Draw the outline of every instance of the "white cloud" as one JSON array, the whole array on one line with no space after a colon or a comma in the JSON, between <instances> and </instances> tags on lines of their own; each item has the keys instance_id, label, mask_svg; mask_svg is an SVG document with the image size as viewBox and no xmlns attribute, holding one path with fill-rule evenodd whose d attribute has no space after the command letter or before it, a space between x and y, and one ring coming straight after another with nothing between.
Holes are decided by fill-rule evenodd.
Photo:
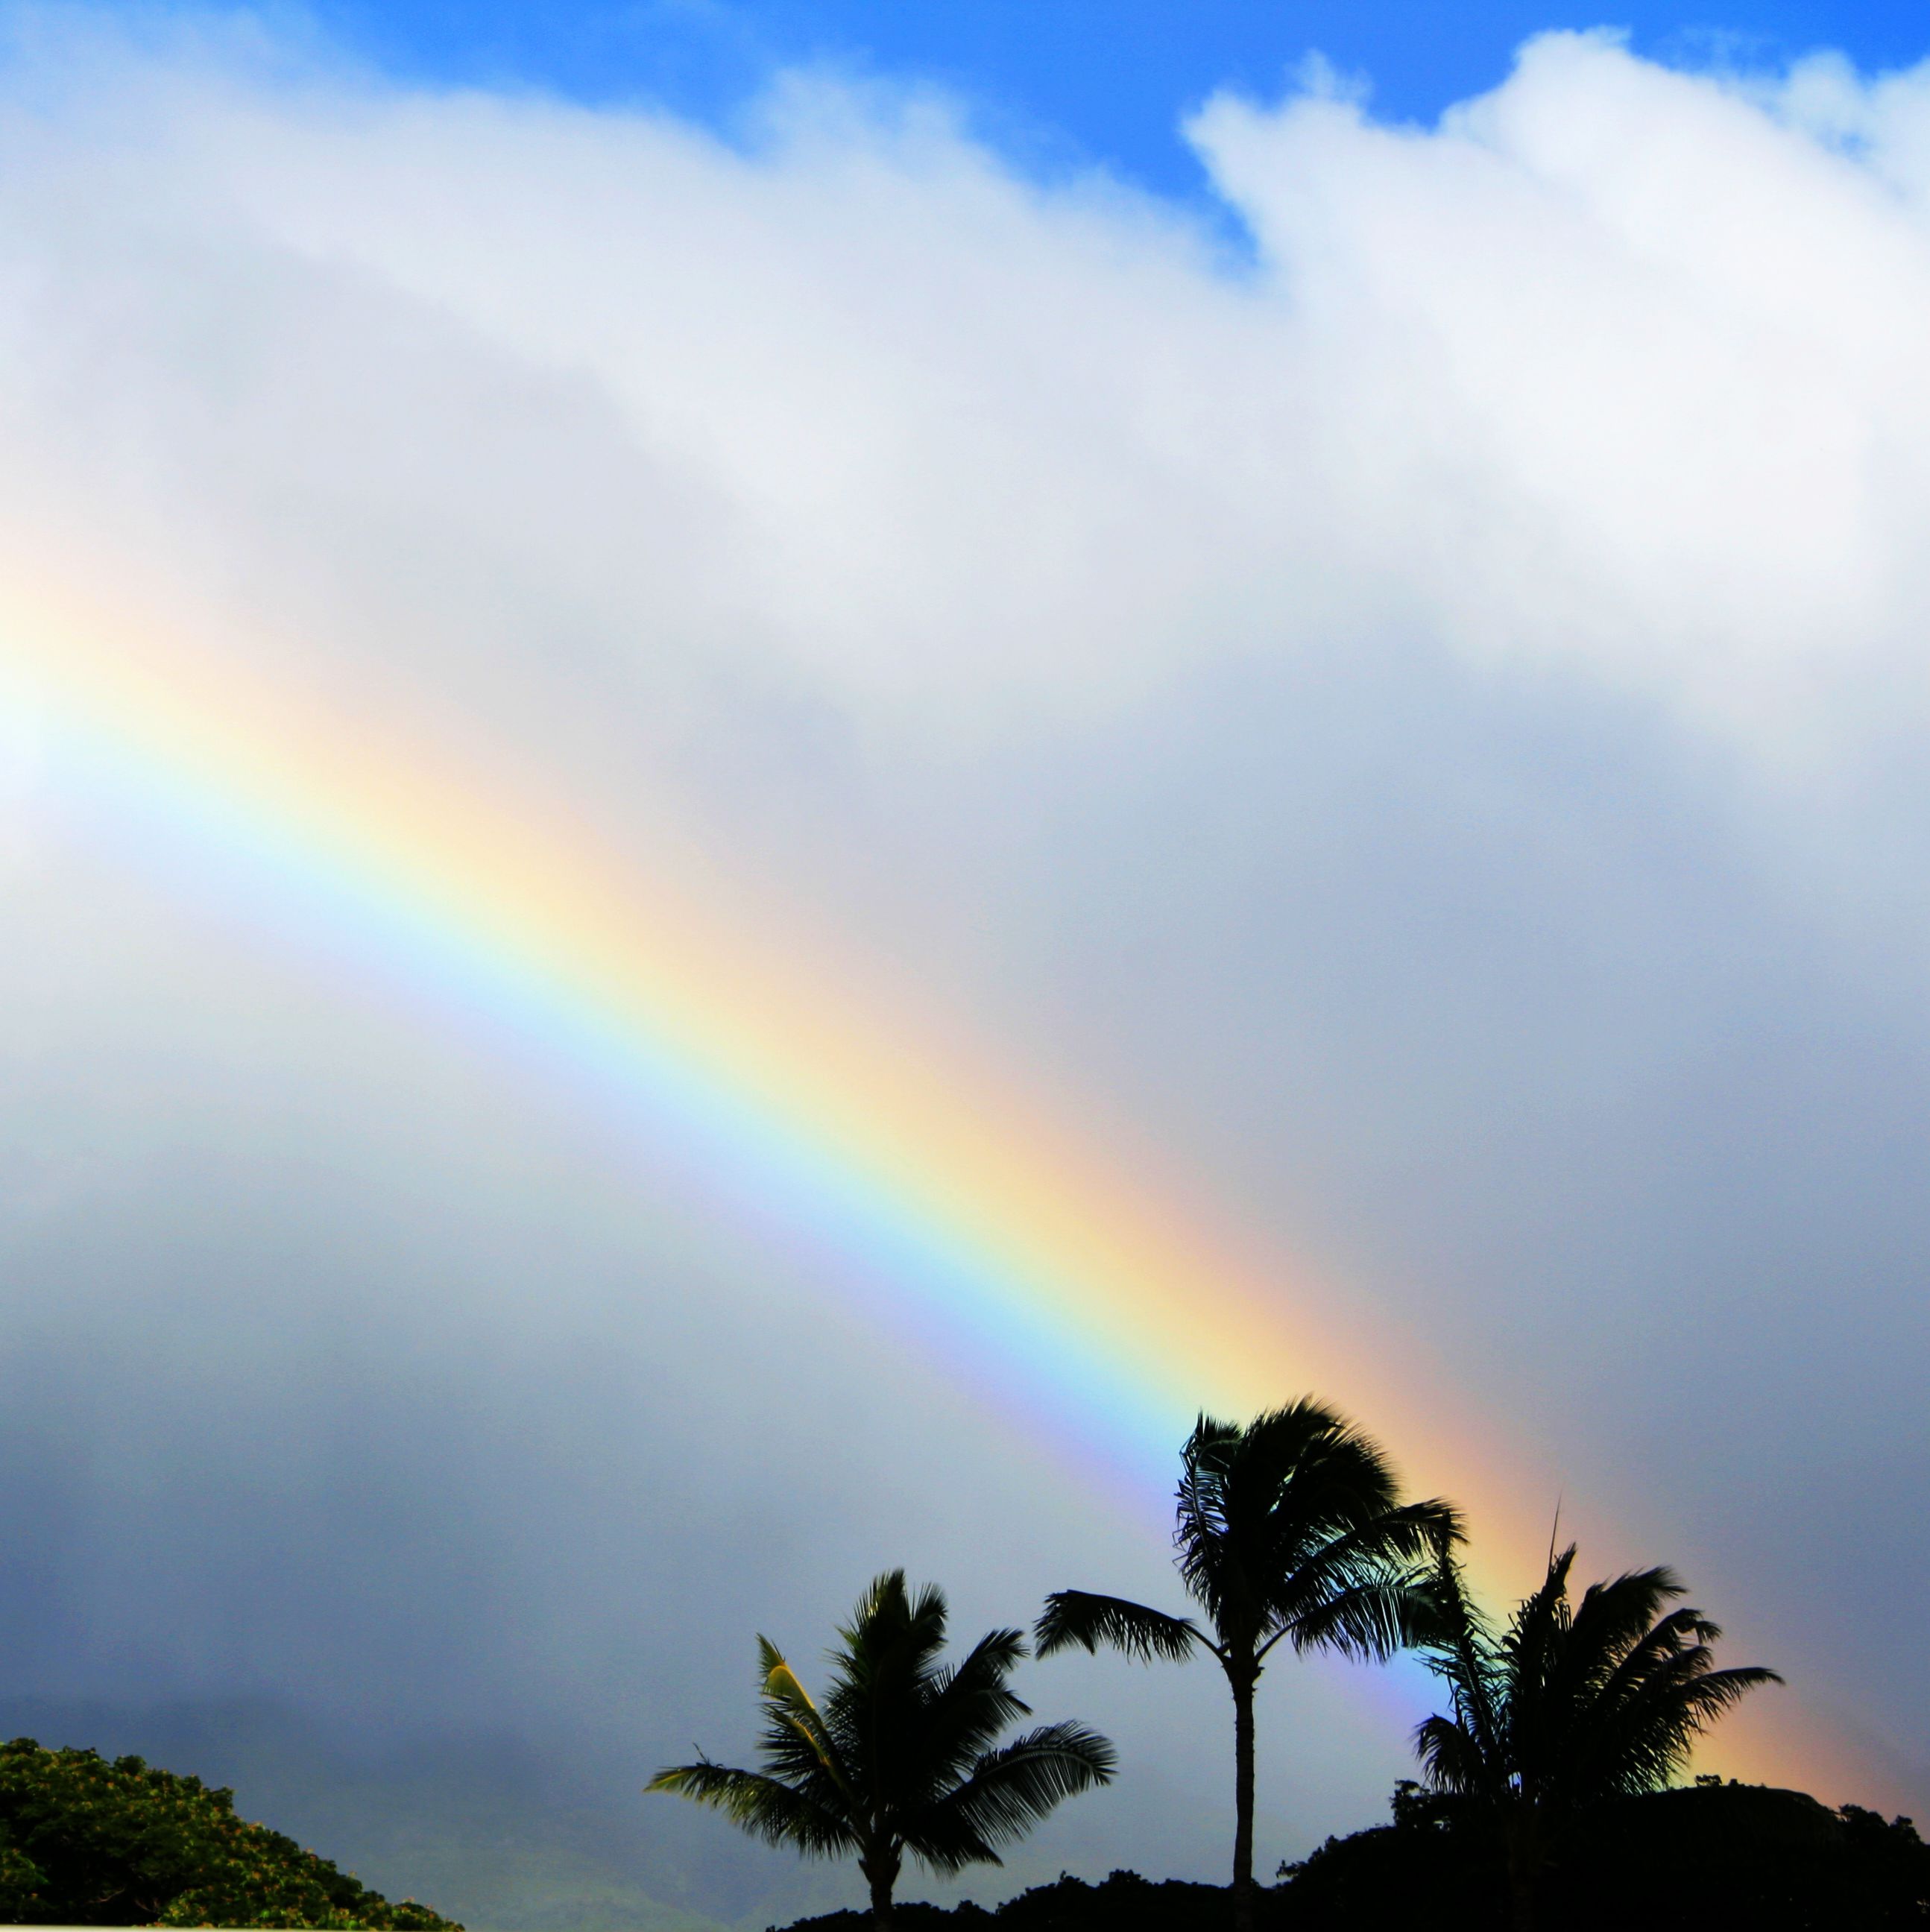
<instances>
[{"instance_id":1,"label":"white cloud","mask_svg":"<svg viewBox=\"0 0 1930 1932\"><path fill-rule=\"evenodd\" d=\"M1268 108L1218 100L1194 124L1215 181L1258 238L1259 268L1229 273L1178 218L1097 182L1047 192L1013 178L929 103L852 100L818 83L780 92L750 152L671 123L524 99L408 94L338 75L269 85L218 65L99 54L56 95L41 64L16 80L9 143L14 427L56 446L83 496L227 493L221 527L281 512L313 526L268 533L332 577L343 525L420 525L575 604L606 634L656 614L637 652L779 660L847 700L999 724L1016 706L1117 702L1216 652L1335 650L1391 622L1440 634L1480 661L1568 658L1724 728L1773 741L1809 730L1878 674L1889 704L1921 701L1911 632L1920 604L1930 242L1923 212L1893 185L1922 88L1807 67L1778 94L1660 70L1598 38L1536 42L1505 86L1427 132L1377 127L1328 88ZM431 576L417 591L437 604L461 588Z\"/></svg>"},{"instance_id":2,"label":"white cloud","mask_svg":"<svg viewBox=\"0 0 1930 1932\"><path fill-rule=\"evenodd\" d=\"M848 701L998 726L1016 706L1117 703L1217 652L1336 651L1391 623L1436 633L1479 662L1562 659L1785 752L1882 680L1885 706L1919 706L1920 508L1928 495L1930 235L1904 158L1930 108L1914 76L1871 84L1812 62L1778 89L1664 71L1597 37L1537 41L1504 86L1427 131L1378 127L1328 88L1269 107L1215 100L1193 128L1216 182L1258 238L1258 269L1229 273L1180 218L1097 183L1039 190L964 140L941 108L801 82L779 92L749 152L671 122L524 99L404 94L340 73L265 82L245 68L98 52L56 94L41 63L16 80L10 146L15 368L36 379L16 403L98 493L146 466L155 494L229 492L221 527L281 508L314 526L269 533L332 577L341 525L434 522L445 550L474 531L497 568L572 598L606 634L657 615L628 648L651 656L778 661ZM436 604L461 590L432 575L417 589Z\"/></svg>"},{"instance_id":3,"label":"white cloud","mask_svg":"<svg viewBox=\"0 0 1930 1932\"><path fill-rule=\"evenodd\" d=\"M1922 220L1875 175L1734 88L1649 66L1601 39L1557 35L1532 44L1508 83L1426 134L1372 126L1354 109L1313 101L1271 112L1216 103L1197 125L1217 179L1247 214L1280 282L1313 318L1336 442L1349 418L1364 424L1376 476L1353 500L1382 568L1403 581L1429 620L1477 656L1565 656L1774 749L1879 676L1888 703L1920 704L1921 668L1913 634L1925 586L1904 503L1923 500L1930 243Z\"/></svg>"}]
</instances>

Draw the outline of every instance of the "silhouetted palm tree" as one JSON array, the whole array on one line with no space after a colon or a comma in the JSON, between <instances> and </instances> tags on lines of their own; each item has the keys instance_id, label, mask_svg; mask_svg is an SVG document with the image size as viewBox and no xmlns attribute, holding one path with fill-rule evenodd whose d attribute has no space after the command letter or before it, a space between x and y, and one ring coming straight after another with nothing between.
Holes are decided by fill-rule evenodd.
<instances>
[{"instance_id":1,"label":"silhouetted palm tree","mask_svg":"<svg viewBox=\"0 0 1930 1932\"><path fill-rule=\"evenodd\" d=\"M1090 1652L1109 1644L1142 1660L1184 1660L1202 1649L1219 1661L1234 1698L1236 1766L1233 1901L1238 1932L1252 1928L1255 1688L1269 1654L1283 1640L1298 1651L1325 1648L1382 1660L1416 1638L1423 1563L1459 1533L1454 1511L1439 1500L1400 1505L1391 1467L1373 1441L1331 1409L1307 1397L1241 1426L1202 1416L1184 1449L1175 1539L1181 1578L1212 1628L1125 1600L1073 1590L1053 1594L1036 1628L1039 1655L1079 1643Z\"/></svg>"},{"instance_id":2,"label":"silhouetted palm tree","mask_svg":"<svg viewBox=\"0 0 1930 1932\"><path fill-rule=\"evenodd\" d=\"M1472 1602L1457 1564L1444 1552L1432 1585L1436 1623L1426 1661L1450 1687L1454 1714L1429 1718L1415 1736L1428 1787L1496 1832L1505 1858L1515 1932L1532 1932L1536 1886L1568 1823L1604 1800L1661 1788L1685 1768L1697 1736L1756 1685L1782 1681L1775 1671L1757 1666L1715 1670L1711 1646L1721 1633L1696 1609L1666 1607L1685 1592L1672 1570L1657 1567L1590 1586L1571 1607L1568 1584L1576 1552L1574 1546L1550 1558L1544 1583L1519 1605L1505 1631L1497 1635Z\"/></svg>"},{"instance_id":3,"label":"silhouetted palm tree","mask_svg":"<svg viewBox=\"0 0 1930 1932\"><path fill-rule=\"evenodd\" d=\"M647 1789L675 1792L721 1810L755 1835L812 1856L855 1855L869 1885L875 1924L890 1926L893 1888L907 1851L935 1872L950 1874L974 1863L999 1864L996 1846L1016 1840L1065 1797L1111 1780L1115 1756L1107 1740L1073 1723L1047 1724L996 1749L996 1738L1030 1708L1009 1689L1007 1676L1026 1651L1022 1635L1007 1628L988 1633L956 1666L941 1665L947 1611L942 1592L932 1586L910 1597L902 1570L875 1580L830 1652L832 1681L821 1706L814 1702L782 1656L764 1637L758 1638L764 1729L758 1745L763 1771L735 1770L704 1759L659 1772Z\"/></svg>"}]
</instances>

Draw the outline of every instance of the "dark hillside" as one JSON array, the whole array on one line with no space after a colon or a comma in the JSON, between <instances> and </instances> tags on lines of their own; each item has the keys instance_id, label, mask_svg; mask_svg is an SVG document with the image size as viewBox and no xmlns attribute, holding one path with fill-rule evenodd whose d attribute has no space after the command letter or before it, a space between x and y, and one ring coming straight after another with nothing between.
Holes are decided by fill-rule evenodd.
<instances>
[{"instance_id":1,"label":"dark hillside","mask_svg":"<svg viewBox=\"0 0 1930 1932\"><path fill-rule=\"evenodd\" d=\"M1877 1932L1930 1925L1930 1852L1908 1820L1888 1820L1853 1806L1833 1811L1804 1793L1730 1784L1700 1785L1624 1800L1602 1811L1571 1847L1544 1886L1541 1923L1575 1932ZM1508 1917L1499 1857L1483 1837L1443 1824L1426 1802L1407 1796L1397 1806L1397 1822L1328 1841L1259 1898L1261 1932L1493 1932ZM896 1912L904 1932L1219 1932L1232 1923L1229 1891L1116 1872L1097 1886L1070 1878L1023 1893L993 1910L904 1904ZM790 1932L868 1932L869 1915L845 1912L798 1922Z\"/></svg>"},{"instance_id":2,"label":"dark hillside","mask_svg":"<svg viewBox=\"0 0 1930 1932\"><path fill-rule=\"evenodd\" d=\"M1128 1871L1115 1871L1096 1886L1071 1876L1029 1889L991 1910L967 1901L950 1909L923 1903L899 1903L894 1906L894 1920L900 1932L1083 1932L1103 1927L1109 1932L1226 1932L1232 1924L1231 1892L1225 1888L1175 1880L1152 1881ZM798 1922L789 1932L869 1932L873 1922L869 1911L846 1910Z\"/></svg>"},{"instance_id":3,"label":"dark hillside","mask_svg":"<svg viewBox=\"0 0 1930 1932\"><path fill-rule=\"evenodd\" d=\"M1568 1846L1541 1888L1541 1922L1578 1932L1616 1932L1638 1924L1647 1932L1851 1932L1930 1923L1930 1854L1908 1820L1888 1820L1852 1806L1833 1811L1805 1793L1758 1786L1710 1783L1629 1798L1604 1809ZM1327 1842L1275 1894L1292 1932L1369 1932L1411 1924L1419 1913L1436 1932L1474 1932L1505 1921L1499 1858L1482 1838L1443 1826L1421 1804L1408 1805L1402 1822Z\"/></svg>"}]
</instances>

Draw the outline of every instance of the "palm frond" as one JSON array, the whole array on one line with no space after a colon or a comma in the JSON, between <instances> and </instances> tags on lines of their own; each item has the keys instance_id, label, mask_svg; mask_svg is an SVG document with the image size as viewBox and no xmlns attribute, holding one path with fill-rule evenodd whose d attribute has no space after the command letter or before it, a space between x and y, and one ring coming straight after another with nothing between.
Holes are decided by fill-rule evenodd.
<instances>
[{"instance_id":1,"label":"palm frond","mask_svg":"<svg viewBox=\"0 0 1930 1932\"><path fill-rule=\"evenodd\" d=\"M1282 1633L1300 1652L1324 1648L1358 1660L1382 1660L1413 1645L1427 1628L1430 1606L1418 1574L1398 1574L1358 1582L1329 1592L1304 1611Z\"/></svg>"},{"instance_id":2,"label":"palm frond","mask_svg":"<svg viewBox=\"0 0 1930 1932\"><path fill-rule=\"evenodd\" d=\"M644 1788L647 1792L673 1792L721 1811L752 1834L773 1845L791 1844L807 1856L828 1857L857 1850L859 1841L848 1820L776 1778L760 1772L731 1768L701 1759L695 1763L666 1768L656 1774Z\"/></svg>"},{"instance_id":3,"label":"palm frond","mask_svg":"<svg viewBox=\"0 0 1930 1932\"><path fill-rule=\"evenodd\" d=\"M828 1784L850 1802L852 1796L850 1774L830 1726L779 1650L761 1634L757 1639L762 1677L758 1693L766 1721L758 1746L767 1773L795 1789L815 1796L820 1782Z\"/></svg>"},{"instance_id":4,"label":"palm frond","mask_svg":"<svg viewBox=\"0 0 1930 1932\"><path fill-rule=\"evenodd\" d=\"M1317 1525L1291 1571L1282 1580L1284 1614L1292 1614L1292 1598L1299 1592L1316 1597L1328 1578L1345 1583L1367 1575L1432 1564L1442 1552L1451 1550L1460 1538L1460 1518L1452 1506L1439 1499L1427 1499L1345 1522L1337 1517Z\"/></svg>"},{"instance_id":5,"label":"palm frond","mask_svg":"<svg viewBox=\"0 0 1930 1932\"><path fill-rule=\"evenodd\" d=\"M1777 1672L1760 1666L1715 1670L1708 1647L1697 1644L1664 1656L1614 1700L1603 1698L1598 1720L1585 1730L1574 1772L1580 1788L1628 1795L1661 1787L1685 1770L1698 1738L1753 1688L1783 1681Z\"/></svg>"},{"instance_id":6,"label":"palm frond","mask_svg":"<svg viewBox=\"0 0 1930 1932\"><path fill-rule=\"evenodd\" d=\"M906 1845L924 1862L941 1872L952 1872L971 1862L996 1862L996 1847L1017 1840L1066 1798L1110 1781L1116 1767L1116 1754L1108 1740L1077 1724L1060 1723L1040 1727L980 1758L970 1777L907 1826Z\"/></svg>"},{"instance_id":7,"label":"palm frond","mask_svg":"<svg viewBox=\"0 0 1930 1932\"><path fill-rule=\"evenodd\" d=\"M1011 1688L1007 1678L1013 1664L1026 1654L1025 1640L1016 1630L989 1632L954 1668L938 1673L920 1722L919 1774L932 1790L942 1789L968 1774L982 1753L1017 1719L1031 1714L1030 1708Z\"/></svg>"},{"instance_id":8,"label":"palm frond","mask_svg":"<svg viewBox=\"0 0 1930 1932\"><path fill-rule=\"evenodd\" d=\"M1454 1681L1465 1676L1470 1682L1478 1676L1487 1681L1498 1666L1496 1637L1490 1623L1469 1590L1463 1571L1449 1548L1438 1550L1420 1588L1426 1604L1418 1640L1424 1660L1436 1674Z\"/></svg>"},{"instance_id":9,"label":"palm frond","mask_svg":"<svg viewBox=\"0 0 1930 1932\"><path fill-rule=\"evenodd\" d=\"M1697 1612L1670 1611L1668 1606L1685 1594L1685 1587L1672 1570L1662 1565L1629 1573L1588 1586L1572 1614L1561 1666L1563 1684L1571 1695L1585 1696L1607 1690L1627 1660L1639 1658L1646 1652L1673 1650L1694 1638L1694 1628L1700 1620Z\"/></svg>"},{"instance_id":10,"label":"palm frond","mask_svg":"<svg viewBox=\"0 0 1930 1932\"><path fill-rule=\"evenodd\" d=\"M1429 1665L1451 1687L1454 1715L1433 1718L1417 1730L1415 1742L1430 1788L1507 1808L1538 1843L1586 1809L1611 1798L1661 1787L1685 1768L1696 1738L1752 1689L1781 1678L1759 1666L1716 1670L1711 1644L1721 1631L1697 1610L1669 1606L1685 1593L1679 1580L1664 1567L1633 1572L1590 1586L1573 1605L1568 1592L1576 1552L1573 1546L1552 1556L1542 1585L1519 1604L1499 1638L1481 1621L1454 1564L1443 1558L1428 1588L1436 1628L1424 1653Z\"/></svg>"},{"instance_id":11,"label":"palm frond","mask_svg":"<svg viewBox=\"0 0 1930 1932\"><path fill-rule=\"evenodd\" d=\"M1416 1729L1414 1742L1427 1788L1436 1793L1490 1804L1501 1794L1495 1776L1495 1756L1464 1722L1437 1714L1424 1720Z\"/></svg>"},{"instance_id":12,"label":"palm frond","mask_svg":"<svg viewBox=\"0 0 1930 1932\"><path fill-rule=\"evenodd\" d=\"M1126 1600L1079 1591L1064 1591L1049 1595L1034 1630L1035 1653L1042 1658L1075 1645L1094 1653L1102 1646L1117 1648L1142 1662L1162 1660L1182 1662L1192 1655L1196 1646L1213 1647L1190 1618L1174 1616Z\"/></svg>"}]
</instances>

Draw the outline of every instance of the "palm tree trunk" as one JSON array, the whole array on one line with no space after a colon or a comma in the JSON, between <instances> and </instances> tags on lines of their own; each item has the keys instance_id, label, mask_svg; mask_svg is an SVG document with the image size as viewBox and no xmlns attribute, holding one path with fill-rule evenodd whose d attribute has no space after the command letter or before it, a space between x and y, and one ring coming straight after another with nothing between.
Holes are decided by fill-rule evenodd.
<instances>
[{"instance_id":1,"label":"palm tree trunk","mask_svg":"<svg viewBox=\"0 0 1930 1932\"><path fill-rule=\"evenodd\" d=\"M1254 1796L1254 1685L1252 1680L1235 1677L1232 1684L1235 1720L1235 1829L1232 1896L1234 1932L1255 1932L1255 1900L1253 1871Z\"/></svg>"},{"instance_id":2,"label":"palm tree trunk","mask_svg":"<svg viewBox=\"0 0 1930 1932\"><path fill-rule=\"evenodd\" d=\"M1538 1846L1532 1830L1517 1824L1505 1829L1506 1868L1510 1899L1510 1932L1535 1932L1536 1883L1540 1864Z\"/></svg>"},{"instance_id":3,"label":"palm tree trunk","mask_svg":"<svg viewBox=\"0 0 1930 1932\"><path fill-rule=\"evenodd\" d=\"M900 1862L896 1856L880 1851L860 1859L860 1869L869 1883L874 1932L891 1932L893 1923L893 1894Z\"/></svg>"},{"instance_id":4,"label":"palm tree trunk","mask_svg":"<svg viewBox=\"0 0 1930 1932\"><path fill-rule=\"evenodd\" d=\"M1519 1869L1511 1869L1509 1877L1511 1900L1511 1932L1535 1932L1535 1886L1532 1874Z\"/></svg>"}]
</instances>

